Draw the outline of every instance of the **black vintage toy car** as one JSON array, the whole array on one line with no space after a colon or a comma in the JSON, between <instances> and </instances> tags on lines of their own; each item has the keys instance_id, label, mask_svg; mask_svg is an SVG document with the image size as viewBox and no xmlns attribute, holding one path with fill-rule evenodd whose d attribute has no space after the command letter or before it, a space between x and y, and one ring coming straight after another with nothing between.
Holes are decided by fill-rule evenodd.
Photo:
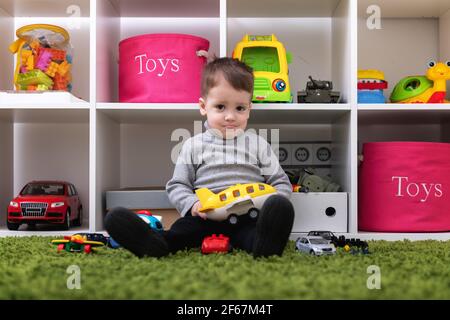
<instances>
[{"instance_id":1,"label":"black vintage toy car","mask_svg":"<svg viewBox=\"0 0 450 320\"><path fill-rule=\"evenodd\" d=\"M306 91L297 91L298 103L338 103L340 100L340 92L336 91L332 91L333 85L331 81L327 81L315 80L310 76L309 77L310 81L307 82Z\"/></svg>"}]
</instances>

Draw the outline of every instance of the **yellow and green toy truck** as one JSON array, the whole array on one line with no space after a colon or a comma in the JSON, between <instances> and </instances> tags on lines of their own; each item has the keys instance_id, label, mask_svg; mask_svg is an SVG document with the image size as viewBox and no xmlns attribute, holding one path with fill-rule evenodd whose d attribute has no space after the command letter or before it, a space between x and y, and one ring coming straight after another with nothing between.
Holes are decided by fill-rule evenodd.
<instances>
[{"instance_id":1,"label":"yellow and green toy truck","mask_svg":"<svg viewBox=\"0 0 450 320\"><path fill-rule=\"evenodd\" d=\"M243 39L236 46L233 52L232 57L244 62L249 66L253 68L255 78L254 83L253 102L292 102L292 98L289 81L288 72L288 65L291 61L291 55L287 53L283 44L277 40L274 34L270 35L245 35Z\"/></svg>"}]
</instances>

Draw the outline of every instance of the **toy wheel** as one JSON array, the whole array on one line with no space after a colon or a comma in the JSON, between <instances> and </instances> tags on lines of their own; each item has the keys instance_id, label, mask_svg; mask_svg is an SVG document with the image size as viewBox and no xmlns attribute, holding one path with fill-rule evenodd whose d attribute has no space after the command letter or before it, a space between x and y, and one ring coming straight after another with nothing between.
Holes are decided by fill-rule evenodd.
<instances>
[{"instance_id":1,"label":"toy wheel","mask_svg":"<svg viewBox=\"0 0 450 320\"><path fill-rule=\"evenodd\" d=\"M250 217L250 218L255 219L257 218L259 214L259 210L255 208L253 208L249 210L248 213Z\"/></svg>"},{"instance_id":2,"label":"toy wheel","mask_svg":"<svg viewBox=\"0 0 450 320\"><path fill-rule=\"evenodd\" d=\"M63 230L69 230L70 228L70 212L68 209L66 212L65 219L63 225Z\"/></svg>"},{"instance_id":3,"label":"toy wheel","mask_svg":"<svg viewBox=\"0 0 450 320\"><path fill-rule=\"evenodd\" d=\"M59 244L57 247L57 252L63 251L64 249L64 244Z\"/></svg>"},{"instance_id":4,"label":"toy wheel","mask_svg":"<svg viewBox=\"0 0 450 320\"><path fill-rule=\"evenodd\" d=\"M11 223L7 221L7 226L8 230L10 230L15 231L19 229L20 225L19 223Z\"/></svg>"},{"instance_id":5,"label":"toy wheel","mask_svg":"<svg viewBox=\"0 0 450 320\"><path fill-rule=\"evenodd\" d=\"M314 250L310 250L310 255L315 255L315 254Z\"/></svg>"},{"instance_id":6,"label":"toy wheel","mask_svg":"<svg viewBox=\"0 0 450 320\"><path fill-rule=\"evenodd\" d=\"M78 210L78 215L77 219L74 220L73 225L76 226L81 226L82 224L82 222L83 210L81 206Z\"/></svg>"},{"instance_id":7,"label":"toy wheel","mask_svg":"<svg viewBox=\"0 0 450 320\"><path fill-rule=\"evenodd\" d=\"M238 219L237 215L233 214L231 215L230 215L228 219L229 223L235 225L233 224L237 224L238 220Z\"/></svg>"},{"instance_id":8,"label":"toy wheel","mask_svg":"<svg viewBox=\"0 0 450 320\"><path fill-rule=\"evenodd\" d=\"M85 245L84 248L84 252L87 254L92 252L92 250L91 245Z\"/></svg>"}]
</instances>

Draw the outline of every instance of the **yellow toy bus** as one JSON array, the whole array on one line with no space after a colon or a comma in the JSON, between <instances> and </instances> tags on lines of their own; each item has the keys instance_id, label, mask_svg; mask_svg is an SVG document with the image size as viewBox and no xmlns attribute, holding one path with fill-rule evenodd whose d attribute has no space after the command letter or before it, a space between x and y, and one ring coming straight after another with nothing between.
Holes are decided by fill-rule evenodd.
<instances>
[{"instance_id":1,"label":"yellow toy bus","mask_svg":"<svg viewBox=\"0 0 450 320\"><path fill-rule=\"evenodd\" d=\"M270 35L245 35L243 39L236 46L233 52L232 57L244 62L249 66L253 68L255 77L254 84L253 102L292 102L292 98L289 81L288 72L288 65L291 61L291 55L287 53L283 44L277 40L274 34Z\"/></svg>"}]
</instances>

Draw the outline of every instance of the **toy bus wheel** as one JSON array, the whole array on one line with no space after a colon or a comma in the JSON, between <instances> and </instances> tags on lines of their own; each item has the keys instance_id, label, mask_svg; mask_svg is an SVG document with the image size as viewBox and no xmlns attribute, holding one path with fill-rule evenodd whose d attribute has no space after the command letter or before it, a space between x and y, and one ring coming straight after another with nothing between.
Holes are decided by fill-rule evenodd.
<instances>
[{"instance_id":1,"label":"toy bus wheel","mask_svg":"<svg viewBox=\"0 0 450 320\"><path fill-rule=\"evenodd\" d=\"M57 247L57 252L63 251L64 249L64 244L59 244Z\"/></svg>"},{"instance_id":2,"label":"toy bus wheel","mask_svg":"<svg viewBox=\"0 0 450 320\"><path fill-rule=\"evenodd\" d=\"M67 210L65 215L65 219L63 223L63 230L69 230L70 228L70 212L71 211Z\"/></svg>"},{"instance_id":3,"label":"toy bus wheel","mask_svg":"<svg viewBox=\"0 0 450 320\"><path fill-rule=\"evenodd\" d=\"M7 226L8 230L10 230L15 231L19 229L20 225L20 223L11 223L7 221Z\"/></svg>"},{"instance_id":4,"label":"toy bus wheel","mask_svg":"<svg viewBox=\"0 0 450 320\"><path fill-rule=\"evenodd\" d=\"M237 224L238 220L238 219L237 215L233 214L231 215L230 215L228 219L229 223L235 225L233 224Z\"/></svg>"},{"instance_id":5,"label":"toy bus wheel","mask_svg":"<svg viewBox=\"0 0 450 320\"><path fill-rule=\"evenodd\" d=\"M310 255L315 255L315 254L314 250L310 250Z\"/></svg>"},{"instance_id":6,"label":"toy bus wheel","mask_svg":"<svg viewBox=\"0 0 450 320\"><path fill-rule=\"evenodd\" d=\"M85 247L84 245L84 252L88 254L89 253L91 253L92 249L90 245L86 245Z\"/></svg>"},{"instance_id":7,"label":"toy bus wheel","mask_svg":"<svg viewBox=\"0 0 450 320\"><path fill-rule=\"evenodd\" d=\"M258 217L259 213L258 209L254 208L253 208L249 210L248 213L250 217L250 218L255 219Z\"/></svg>"}]
</instances>

